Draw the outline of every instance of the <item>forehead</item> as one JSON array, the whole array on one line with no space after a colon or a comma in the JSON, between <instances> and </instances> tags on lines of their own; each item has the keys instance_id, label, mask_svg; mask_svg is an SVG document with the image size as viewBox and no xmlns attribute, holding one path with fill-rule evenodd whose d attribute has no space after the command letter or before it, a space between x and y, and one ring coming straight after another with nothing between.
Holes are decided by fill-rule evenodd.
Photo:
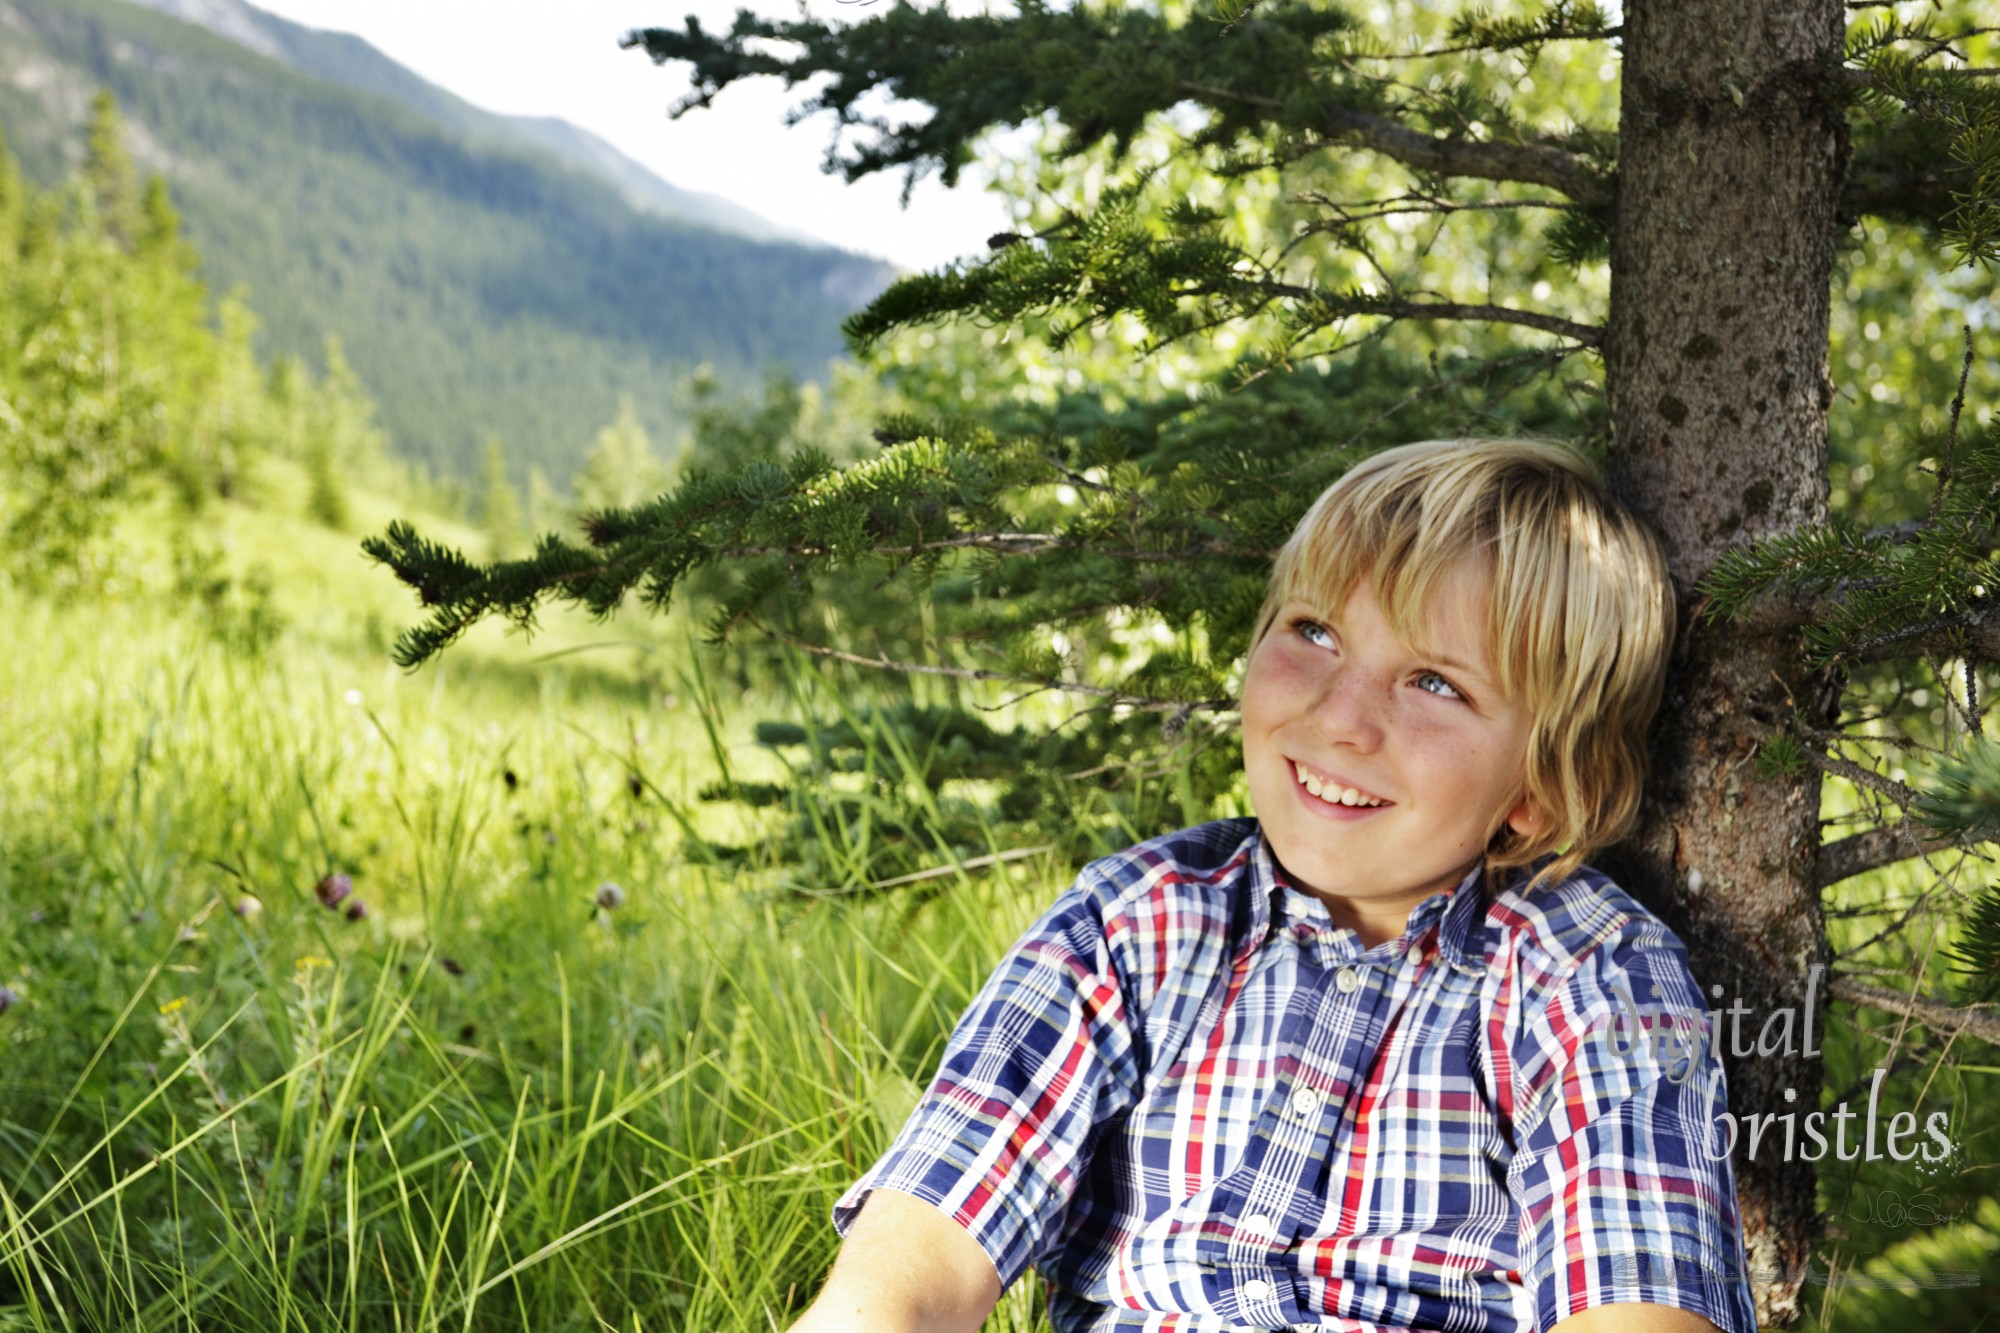
<instances>
[{"instance_id":1,"label":"forehead","mask_svg":"<svg viewBox=\"0 0 2000 1333\"><path fill-rule=\"evenodd\" d=\"M1375 563L1366 567L1336 567L1320 570L1315 578L1302 566L1285 594L1287 599L1305 602L1328 615L1341 615L1355 596L1368 597L1400 639L1412 648L1430 656L1445 655L1493 674L1491 667L1497 635L1492 603L1494 578L1491 561L1478 553L1467 552L1428 565Z\"/></svg>"}]
</instances>

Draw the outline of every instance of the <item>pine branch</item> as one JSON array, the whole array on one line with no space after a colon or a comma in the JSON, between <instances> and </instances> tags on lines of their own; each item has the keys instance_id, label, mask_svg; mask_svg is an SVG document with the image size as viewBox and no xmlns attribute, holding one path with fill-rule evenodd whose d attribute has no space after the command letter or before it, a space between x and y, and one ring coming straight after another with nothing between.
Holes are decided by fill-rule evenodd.
<instances>
[{"instance_id":1,"label":"pine branch","mask_svg":"<svg viewBox=\"0 0 2000 1333\"><path fill-rule=\"evenodd\" d=\"M1709 619L1739 618L1752 614L1782 617L1765 627L1773 629L1806 623L1815 618L1811 607L1790 594L1824 595L1830 589L1849 588L1881 569L1881 551L1888 539L1871 534L1858 535L1833 526L1805 528L1726 551L1701 581L1700 590L1706 599L1702 614Z\"/></svg>"},{"instance_id":2,"label":"pine branch","mask_svg":"<svg viewBox=\"0 0 2000 1333\"><path fill-rule=\"evenodd\" d=\"M1531 328L1568 339L1579 348L1598 345L1602 329L1545 313L1501 305L1462 303L1362 290L1336 291L1280 280L1271 261L1261 261L1223 238L1217 214L1182 203L1162 205L1163 221L1149 212L1143 180L1105 193L1091 213L1068 216L1033 243L1012 243L981 261L901 278L843 326L851 341L865 349L900 329L952 317L973 317L996 326L1035 317L1063 319L1050 338L1057 347L1079 332L1128 315L1142 322L1155 346L1198 335L1209 328L1282 305L1294 345L1302 338L1350 317L1375 317L1387 320L1483 322Z\"/></svg>"},{"instance_id":3,"label":"pine branch","mask_svg":"<svg viewBox=\"0 0 2000 1333\"><path fill-rule=\"evenodd\" d=\"M958 668L896 661L880 655L871 658L805 640L752 619L746 622L770 638L810 654L863 667L906 674L932 675L971 681L997 683L1028 688L1033 692L1054 691L1101 699L1109 706L1123 707L1142 712L1176 712L1199 709L1228 710L1237 706L1233 698L1192 701L1166 700L1130 694L1104 687L1050 677L1031 677L983 669Z\"/></svg>"},{"instance_id":4,"label":"pine branch","mask_svg":"<svg viewBox=\"0 0 2000 1333\"><path fill-rule=\"evenodd\" d=\"M1587 157L1545 142L1513 143L1475 140L1454 135L1439 136L1415 129L1392 118L1353 108L1329 105L1319 108L1303 128L1316 136L1305 147L1320 149L1346 146L1369 149L1425 175L1540 185L1559 191L1580 206L1607 207L1612 200L1613 182ZM1213 106L1226 104L1259 110L1276 122L1289 110L1287 102L1258 93L1181 79L1175 86L1189 99Z\"/></svg>"},{"instance_id":5,"label":"pine branch","mask_svg":"<svg viewBox=\"0 0 2000 1333\"><path fill-rule=\"evenodd\" d=\"M1421 173L1543 184L1591 207L1610 204L1611 183L1589 157L1546 142L1484 142L1412 128L1373 82L1351 70L1329 71L1323 45L1348 33L1354 22L1339 10L1294 6L1271 11L1232 33L1208 23L1175 23L1141 10L1052 9L1029 3L1015 17L965 16L901 6L848 26L764 20L744 10L727 34L710 34L693 18L682 28L630 32L622 44L645 49L656 63L687 62L693 90L672 114L709 105L725 86L746 78L775 75L792 87L830 74L831 81L794 111L795 119L830 110L840 127L864 131L865 137L830 147L827 165L851 180L881 170L936 171L951 185L979 135L996 126L1024 124L1053 111L1070 133L1069 153L1108 138L1122 149L1150 116L1192 99L1216 114L1203 138L1218 144L1272 134L1316 136L1322 146L1359 146L1379 152ZM930 120L891 126L865 109L864 99L877 92L933 107ZM1587 26L1578 8L1577 34Z\"/></svg>"},{"instance_id":6,"label":"pine branch","mask_svg":"<svg viewBox=\"0 0 2000 1333\"><path fill-rule=\"evenodd\" d=\"M1945 952L1955 965L1954 970L1971 978L1969 984L1974 995L1983 1000L1991 997L2000 987L2000 887L1988 886L1975 899L1960 921L1961 935L1958 941Z\"/></svg>"},{"instance_id":7,"label":"pine branch","mask_svg":"<svg viewBox=\"0 0 2000 1333\"><path fill-rule=\"evenodd\" d=\"M1074 546L1074 542L1057 534L1000 532L976 532L916 543L870 547L871 554L909 557L954 550L982 550L1004 556L1041 554ZM809 541L777 545L737 546L720 548L716 554L733 558L772 556L816 557L832 554L829 548Z\"/></svg>"},{"instance_id":8,"label":"pine branch","mask_svg":"<svg viewBox=\"0 0 2000 1333\"><path fill-rule=\"evenodd\" d=\"M1976 183L1972 173L1943 156L1914 151L1904 137L1874 141L1855 146L1835 209L1840 218L1876 217L1896 221L1937 224L1957 207L1957 196Z\"/></svg>"},{"instance_id":9,"label":"pine branch","mask_svg":"<svg viewBox=\"0 0 2000 1333\"><path fill-rule=\"evenodd\" d=\"M1834 997L1858 1005L1890 1013L1922 1024L1936 1032L1951 1034L1962 1032L2000 1046L2000 1004L1982 1004L1959 1007L1940 1000L1890 990L1862 982L1845 973L1835 972L1829 979L1829 990Z\"/></svg>"},{"instance_id":10,"label":"pine branch","mask_svg":"<svg viewBox=\"0 0 2000 1333\"><path fill-rule=\"evenodd\" d=\"M1851 198L1849 216L1870 212L1936 226L1963 263L1990 263L2000 258L2000 94L1983 71L1930 63L1944 55L1959 56L1952 44L1967 33L1937 35L1928 17L1909 21L1884 18L1848 46L1861 68L1843 70L1842 90L1872 115L1863 125L1875 129L1856 143L1848 179L1861 193Z\"/></svg>"},{"instance_id":11,"label":"pine branch","mask_svg":"<svg viewBox=\"0 0 2000 1333\"><path fill-rule=\"evenodd\" d=\"M1838 655L1843 662L1870 663L1917 656L1944 658L1963 656L1987 662L2000 662L2000 600L1988 599L1956 613L1905 626L1856 642ZM1815 613L1825 616L1830 606Z\"/></svg>"},{"instance_id":12,"label":"pine branch","mask_svg":"<svg viewBox=\"0 0 2000 1333\"><path fill-rule=\"evenodd\" d=\"M1838 839L1819 848L1815 880L1821 889L1868 872L1906 861L1976 844L1976 839L1939 837L1922 825L1907 820Z\"/></svg>"},{"instance_id":13,"label":"pine branch","mask_svg":"<svg viewBox=\"0 0 2000 1333\"><path fill-rule=\"evenodd\" d=\"M1538 56L1543 45L1559 41L1608 40L1623 36L1623 31L1594 0L1556 0L1547 9L1517 18L1495 18L1482 6L1453 17L1447 34L1454 45L1390 57L1398 59L1415 59L1475 52L1498 52L1526 49L1532 58Z\"/></svg>"},{"instance_id":14,"label":"pine branch","mask_svg":"<svg viewBox=\"0 0 2000 1333\"><path fill-rule=\"evenodd\" d=\"M1766 633L1802 631L1809 665L1869 663L1918 656L1967 662L2000 661L2000 565L1994 557L1995 531L2000 525L2000 430L1961 441L1960 428L1971 361L1970 341L1948 416L1949 428L1919 443L1937 458L1937 484L1923 517L1858 534L1830 525L1802 529L1725 552L1702 581L1703 615L1751 620Z\"/></svg>"},{"instance_id":15,"label":"pine branch","mask_svg":"<svg viewBox=\"0 0 2000 1333\"><path fill-rule=\"evenodd\" d=\"M1914 808L1925 824L1943 836L1983 842L2000 839L2000 745L1990 741L1974 744L1939 765L1930 791L1920 796Z\"/></svg>"},{"instance_id":16,"label":"pine branch","mask_svg":"<svg viewBox=\"0 0 2000 1333\"><path fill-rule=\"evenodd\" d=\"M1900 935L1912 921L1929 909L1931 903L1947 891L1947 881L1939 879L1917 896L1891 920L1867 938L1844 949L1834 956L1833 963L1838 964L1860 957L1886 939ZM1905 969L1884 970L1886 975L1908 975ZM1853 970L1858 974L1860 968L1858 964Z\"/></svg>"},{"instance_id":17,"label":"pine branch","mask_svg":"<svg viewBox=\"0 0 2000 1333\"><path fill-rule=\"evenodd\" d=\"M1814 749L1802 747L1801 752L1806 762L1825 773L1843 778L1852 783L1883 796L1907 812L1922 799L1922 792L1866 768L1852 761L1825 754Z\"/></svg>"},{"instance_id":18,"label":"pine branch","mask_svg":"<svg viewBox=\"0 0 2000 1333\"><path fill-rule=\"evenodd\" d=\"M1330 216L1300 226L1300 237L1318 234L1338 235L1343 229L1356 223L1390 217L1411 215L1444 216L1460 212L1546 210L1567 212L1576 206L1554 199L1485 200L1462 202L1434 194L1414 190L1388 199L1343 202L1317 191L1300 192L1297 201L1328 209ZM1296 239L1285 250L1286 255L1299 244Z\"/></svg>"},{"instance_id":19,"label":"pine branch","mask_svg":"<svg viewBox=\"0 0 2000 1333\"><path fill-rule=\"evenodd\" d=\"M1298 153L1343 148L1369 149L1422 175L1540 185L1559 192L1587 212L1608 210L1614 195L1614 136L1472 138L1446 112L1444 133L1429 123L1444 107L1436 88L1403 95L1353 65L1388 54L1352 50L1352 20L1338 10L1296 6L1262 12L1241 27L1172 22L1142 10L1055 9L1029 3L1015 16L961 15L900 5L853 25L774 21L741 11L728 33L711 34L692 18L682 28L630 32L622 44L642 48L658 63L686 62L693 89L672 114L710 105L723 88L746 78L771 77L820 87L792 115L832 112L837 129L826 163L850 180L891 168L906 171L906 187L933 170L953 185L980 135L993 128L1031 123L1052 112L1068 132L1067 156L1108 138L1121 151L1155 114L1192 99L1214 113L1203 142L1242 147L1286 140ZM1878 216L1951 226L1971 258L1990 249L1988 142L1975 129L1990 112L1988 73L1925 64L1950 49L1932 37L1912 52L1867 43L1854 49L1867 66L1830 75L1836 95L1872 98L1903 113L1856 142L1840 207L1843 217ZM1545 41L1608 37L1618 31L1594 5L1559 3L1522 19L1466 15L1456 29L1469 50L1537 49ZM933 108L923 123L890 124L869 109L880 93ZM1350 47L1333 67L1323 54L1328 41ZM1905 23L1894 28L1898 40L1921 29Z\"/></svg>"},{"instance_id":20,"label":"pine branch","mask_svg":"<svg viewBox=\"0 0 2000 1333\"><path fill-rule=\"evenodd\" d=\"M1249 280L1243 286L1299 301L1304 316L1322 322L1358 315L1382 316L1392 320L1485 322L1528 327L1567 338L1586 348L1600 344L1604 331L1601 326L1581 324L1545 313L1498 305L1413 300L1331 292L1293 284ZM1221 294L1224 285L1191 287L1189 295Z\"/></svg>"},{"instance_id":21,"label":"pine branch","mask_svg":"<svg viewBox=\"0 0 2000 1333\"><path fill-rule=\"evenodd\" d=\"M1971 326L1967 324L1961 327L1965 348L1956 390L1950 406L1944 444L1935 473L1936 483L1923 521L1927 524L1935 520L1939 508L1952 486L1954 464L1958 446L1968 383L1975 359L1975 345Z\"/></svg>"},{"instance_id":22,"label":"pine branch","mask_svg":"<svg viewBox=\"0 0 2000 1333\"><path fill-rule=\"evenodd\" d=\"M912 557L958 550L982 550L1003 558L1044 555L1068 551L1109 559L1139 562L1183 560L1194 554L1269 559L1277 552L1248 550L1222 539L1187 543L1176 547L1155 549L1117 548L1054 534L1012 533L970 533L955 537L906 545L871 546L869 554L890 557ZM829 548L808 541L783 545L720 547L714 554L734 558L781 556L815 558L834 554Z\"/></svg>"}]
</instances>

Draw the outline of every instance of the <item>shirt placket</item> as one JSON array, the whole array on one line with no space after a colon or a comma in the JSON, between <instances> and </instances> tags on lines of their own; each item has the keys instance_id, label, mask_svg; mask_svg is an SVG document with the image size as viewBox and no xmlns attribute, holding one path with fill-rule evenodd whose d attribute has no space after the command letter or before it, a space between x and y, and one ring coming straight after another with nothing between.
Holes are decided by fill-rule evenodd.
<instances>
[{"instance_id":1,"label":"shirt placket","mask_svg":"<svg viewBox=\"0 0 2000 1333\"><path fill-rule=\"evenodd\" d=\"M1224 1315L1263 1327L1306 1322L1313 1309L1308 1277L1278 1260L1304 1230L1317 1226L1326 1206L1338 1206L1336 1190L1325 1180L1343 1124L1366 1079L1395 1006L1402 959L1388 948L1357 954L1351 933L1326 931L1316 946L1300 949L1298 985L1312 992L1307 1003L1290 1007L1280 1034L1281 1055L1277 1079L1259 1114L1240 1166L1217 1187L1215 1208L1236 1223L1212 1243L1211 1299Z\"/></svg>"}]
</instances>

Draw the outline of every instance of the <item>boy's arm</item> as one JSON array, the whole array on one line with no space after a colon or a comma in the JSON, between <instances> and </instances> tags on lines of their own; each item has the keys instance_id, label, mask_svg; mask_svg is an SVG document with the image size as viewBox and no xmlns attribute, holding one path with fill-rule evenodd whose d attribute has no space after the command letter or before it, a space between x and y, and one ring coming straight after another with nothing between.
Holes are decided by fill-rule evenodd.
<instances>
[{"instance_id":1,"label":"boy's arm","mask_svg":"<svg viewBox=\"0 0 2000 1333\"><path fill-rule=\"evenodd\" d=\"M855 1315L864 1302L895 1298L906 1328L975 1329L999 1298L1065 1230L1072 1199L1090 1167L1097 1128L1132 1105L1142 1076L1141 1047L1125 1002L1124 973L1106 918L1106 902L1117 890L1088 868L1008 952L959 1020L936 1074L886 1153L833 1206L833 1222L848 1241L805 1330L898 1328ZM862 1244L858 1227L874 1233Z\"/></svg>"},{"instance_id":2,"label":"boy's arm","mask_svg":"<svg viewBox=\"0 0 2000 1333\"><path fill-rule=\"evenodd\" d=\"M1756 1327L1733 1177L1727 1152L1716 1152L1714 1125L1725 1106L1723 1073L1710 1038L1701 989L1689 973L1677 942L1655 925L1634 922L1635 928L1591 951L1538 1005L1511 1047L1516 1105L1527 1110L1508 1183L1520 1209L1520 1274L1536 1303L1538 1327L1572 1333L1668 1333L1715 1328L1748 1333Z\"/></svg>"},{"instance_id":3,"label":"boy's arm","mask_svg":"<svg viewBox=\"0 0 2000 1333\"><path fill-rule=\"evenodd\" d=\"M976 1333L1003 1291L993 1261L963 1228L930 1203L886 1187L872 1191L852 1226L823 1289L805 1315L791 1328L791 1333Z\"/></svg>"}]
</instances>

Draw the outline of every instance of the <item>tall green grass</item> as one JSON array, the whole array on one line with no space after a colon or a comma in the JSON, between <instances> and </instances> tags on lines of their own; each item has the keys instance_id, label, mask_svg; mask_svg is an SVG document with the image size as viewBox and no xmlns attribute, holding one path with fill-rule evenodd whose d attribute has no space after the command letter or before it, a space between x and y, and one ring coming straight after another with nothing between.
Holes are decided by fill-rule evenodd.
<instances>
[{"instance_id":1,"label":"tall green grass","mask_svg":"<svg viewBox=\"0 0 2000 1333\"><path fill-rule=\"evenodd\" d=\"M705 672L677 626L555 624L531 647L485 630L417 676L395 672L384 651L401 595L349 568L352 539L232 507L216 526L236 554L226 596L105 598L62 608L0 589L11 649L0 657L0 982L19 998L0 1015L0 1330L775 1329L805 1307L835 1253L829 1205L885 1148L934 1068L951 1025L1005 947L1062 884L1065 868L989 837L984 858L911 853L926 832L980 825L978 790L927 785L922 738L868 722L869 687L801 665L763 691ZM2000 1222L1985 1175L1995 1136L1990 1064L1900 1067L1884 1088L1885 1105L1950 1106L1963 1157L1935 1171L1824 1165L1825 1259L1839 1280L1808 1293L1813 1327L1848 1330L1963 1324L2000 1272ZM1858 1014L1829 1029L1829 1087L1860 1081L1902 1041L1901 1027ZM864 742L835 764L751 743L754 720L847 721ZM775 812L695 797L705 785L826 782L841 798ZM1931 873L1913 864L1840 885L1828 900L1838 910L1913 901ZM989 1330L1045 1328L1033 1279L1007 1294ZM1079 791L1076 823L1120 843L1148 835ZM1943 1225L1870 1221L1868 1201L1929 1199ZM1925 933L1870 949L1869 960L1921 970L1937 939ZM1193 822L1209 812L1170 774L1148 816ZM1835 921L1837 945L1859 946L1880 924L1880 912ZM353 897L329 911L314 886L335 872L352 877ZM247 554L268 576L269 606L243 577ZM767 851L780 835L811 853L779 864ZM904 878L911 860L935 860L935 878ZM1834 788L1828 817L1847 813L1853 794ZM621 906L596 905L603 884L620 885ZM166 587L159 569L137 569L138 586ZM614 634L630 648L585 651Z\"/></svg>"},{"instance_id":2,"label":"tall green grass","mask_svg":"<svg viewBox=\"0 0 2000 1333\"><path fill-rule=\"evenodd\" d=\"M21 997L0 1020L0 1329L772 1329L804 1307L834 1253L827 1208L900 1126L960 1009L1061 872L1031 860L949 880L947 892L812 897L773 891L760 867L706 865L688 836L744 841L749 815L689 799L722 759L751 776L771 761L691 689L676 710L640 684L549 662L536 681L459 666L403 678L364 653L295 633L248 657L186 616L128 603L59 610L13 597L0 608L18 643L0 670L0 979ZM331 872L350 874L364 919L320 906L313 886ZM990 1328L1038 1328L1038 1293L1027 1283L1009 1295ZM868 864L865 829L827 830L857 868ZM607 880L626 895L612 911L593 902Z\"/></svg>"}]
</instances>

